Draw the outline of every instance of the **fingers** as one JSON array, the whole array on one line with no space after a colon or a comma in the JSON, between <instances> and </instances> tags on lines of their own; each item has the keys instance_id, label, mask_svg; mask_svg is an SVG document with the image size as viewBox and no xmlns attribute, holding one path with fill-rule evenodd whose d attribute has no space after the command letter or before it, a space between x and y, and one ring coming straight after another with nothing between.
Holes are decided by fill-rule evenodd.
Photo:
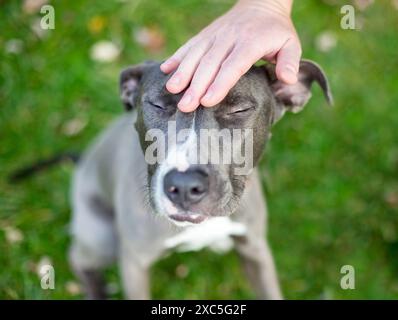
<instances>
[{"instance_id":1,"label":"fingers","mask_svg":"<svg viewBox=\"0 0 398 320\"><path fill-rule=\"evenodd\" d=\"M188 42L177 50L174 54L161 64L160 68L162 72L166 73L166 74L170 73L176 69L182 60L189 50L190 48L189 42Z\"/></svg>"},{"instance_id":2,"label":"fingers","mask_svg":"<svg viewBox=\"0 0 398 320\"><path fill-rule=\"evenodd\" d=\"M276 74L278 79L288 84L294 84L297 82L298 78L299 65L302 51L301 50L300 41L296 38L290 38L280 50L277 55Z\"/></svg>"},{"instance_id":3,"label":"fingers","mask_svg":"<svg viewBox=\"0 0 398 320\"><path fill-rule=\"evenodd\" d=\"M224 60L229 53L232 45L219 45L215 43L206 54L202 57L196 70L194 73L190 86L185 93L178 105L179 109L184 112L190 112L195 110L199 106L201 97L206 93L206 91L215 78Z\"/></svg>"},{"instance_id":4,"label":"fingers","mask_svg":"<svg viewBox=\"0 0 398 320\"><path fill-rule=\"evenodd\" d=\"M213 106L221 102L226 96L231 88L235 85L242 75L246 73L250 68L258 59L257 57L254 59L243 58L245 54L244 50L240 49L234 49L227 58L222 64L220 69L213 82L208 89L204 97L200 100L200 104L204 106L209 107Z\"/></svg>"},{"instance_id":5,"label":"fingers","mask_svg":"<svg viewBox=\"0 0 398 320\"><path fill-rule=\"evenodd\" d=\"M208 40L196 45L189 50L179 64L177 69L175 72L165 85L168 91L174 94L180 93L182 91L187 87L191 80L199 64L201 59L206 52L212 44Z\"/></svg>"}]
</instances>

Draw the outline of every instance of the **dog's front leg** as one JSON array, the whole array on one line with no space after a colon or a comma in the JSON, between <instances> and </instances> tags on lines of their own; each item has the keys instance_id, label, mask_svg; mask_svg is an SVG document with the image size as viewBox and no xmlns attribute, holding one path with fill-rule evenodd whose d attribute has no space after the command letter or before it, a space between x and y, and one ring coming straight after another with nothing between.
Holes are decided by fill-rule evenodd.
<instances>
[{"instance_id":1,"label":"dog's front leg","mask_svg":"<svg viewBox=\"0 0 398 320\"><path fill-rule=\"evenodd\" d=\"M235 246L240 257L243 266L249 280L256 293L256 296L260 299L264 299L279 300L283 298L281 292L271 251L265 239L261 237L251 237L250 235L247 237L239 237L235 238Z\"/></svg>"},{"instance_id":2,"label":"dog's front leg","mask_svg":"<svg viewBox=\"0 0 398 320\"><path fill-rule=\"evenodd\" d=\"M144 265L138 258L131 250L130 248L121 246L120 255L120 269L121 275L125 296L127 299L134 300L145 300L150 299L149 271L149 267Z\"/></svg>"},{"instance_id":3,"label":"dog's front leg","mask_svg":"<svg viewBox=\"0 0 398 320\"><path fill-rule=\"evenodd\" d=\"M255 172L247 188L247 192L242 202L242 207L235 213L235 217L246 225L247 229L246 235L234 238L235 246L240 257L244 268L258 298L275 300L282 299L282 296L271 250L266 239L266 226L267 208L265 199L262 190L259 177L257 172Z\"/></svg>"}]
</instances>

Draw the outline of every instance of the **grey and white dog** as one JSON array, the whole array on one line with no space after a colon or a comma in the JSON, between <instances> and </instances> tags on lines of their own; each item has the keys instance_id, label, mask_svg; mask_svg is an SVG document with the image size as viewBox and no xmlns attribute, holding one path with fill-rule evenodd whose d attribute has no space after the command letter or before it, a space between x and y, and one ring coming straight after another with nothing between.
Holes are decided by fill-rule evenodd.
<instances>
[{"instance_id":1,"label":"grey and white dog","mask_svg":"<svg viewBox=\"0 0 398 320\"><path fill-rule=\"evenodd\" d=\"M181 96L170 94L164 87L169 77L160 71L158 62L148 62L128 68L121 73L120 84L122 101L128 111L111 125L88 150L79 162L74 178L72 190L73 215L72 224L73 241L70 250L70 260L73 268L83 285L88 298L95 299L106 298L102 273L105 267L118 259L125 293L129 299L146 299L150 297L148 270L154 262L172 249L195 250L208 246L218 249L224 249L232 244L236 249L258 298L282 299L271 251L265 238L266 224L266 205L256 169L245 175L235 175L236 163L193 163L189 155L198 147L199 131L203 129L223 130L252 129L252 155L253 167L258 163L272 127L286 111L299 112L311 97L311 85L315 80L320 86L330 104L332 99L326 77L318 64L303 60L300 65L299 80L296 85L285 85L276 79L274 66L270 64L251 68L239 81L221 103L211 108L199 107L195 112L183 113L175 107ZM180 130L188 130L187 139L166 145L164 161L149 164L146 160L146 151L150 144L148 133L153 129L160 130L167 138L169 121L175 121L177 134Z\"/></svg>"}]
</instances>

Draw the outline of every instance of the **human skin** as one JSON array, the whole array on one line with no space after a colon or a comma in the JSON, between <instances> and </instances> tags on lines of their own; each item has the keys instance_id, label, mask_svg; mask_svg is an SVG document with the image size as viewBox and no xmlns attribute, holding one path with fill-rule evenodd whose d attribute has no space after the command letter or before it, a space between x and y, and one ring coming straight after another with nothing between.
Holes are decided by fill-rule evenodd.
<instances>
[{"instance_id":1,"label":"human skin","mask_svg":"<svg viewBox=\"0 0 398 320\"><path fill-rule=\"evenodd\" d=\"M221 102L243 74L247 72L253 64L262 59L267 61L276 63L276 72L277 78L287 84L293 84L297 82L297 76L301 54L301 47L299 39L290 17L293 0L239 0L230 10L217 19L188 41L161 65L161 70L167 74L175 71L165 86L169 92L176 94L186 90L177 107L184 112L192 112L200 105L211 107Z\"/></svg>"}]
</instances>

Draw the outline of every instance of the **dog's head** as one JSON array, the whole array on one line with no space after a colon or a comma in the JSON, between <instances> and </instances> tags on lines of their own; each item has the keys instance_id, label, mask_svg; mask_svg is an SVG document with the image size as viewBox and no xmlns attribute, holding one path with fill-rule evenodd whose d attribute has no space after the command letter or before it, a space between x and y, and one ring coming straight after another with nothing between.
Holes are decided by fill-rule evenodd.
<instances>
[{"instance_id":1,"label":"dog's head","mask_svg":"<svg viewBox=\"0 0 398 320\"><path fill-rule=\"evenodd\" d=\"M277 80L274 66L270 64L251 68L230 91L226 98L219 104L211 108L199 106L194 112L184 113L178 110L177 104L181 97L168 92L165 85L170 76L160 72L159 63L149 62L127 68L121 74L120 80L121 98L127 110L137 109L136 127L148 166L148 182L151 204L155 212L165 216L178 225L185 225L201 222L210 217L228 215L234 212L239 204L243 193L248 175L253 167L258 163L273 124L279 120L286 111L299 112L308 101L311 95L311 85L315 80L320 86L330 104L332 100L326 76L318 65L309 61L302 61L300 65L299 80L295 85L286 85Z\"/></svg>"}]
</instances>

